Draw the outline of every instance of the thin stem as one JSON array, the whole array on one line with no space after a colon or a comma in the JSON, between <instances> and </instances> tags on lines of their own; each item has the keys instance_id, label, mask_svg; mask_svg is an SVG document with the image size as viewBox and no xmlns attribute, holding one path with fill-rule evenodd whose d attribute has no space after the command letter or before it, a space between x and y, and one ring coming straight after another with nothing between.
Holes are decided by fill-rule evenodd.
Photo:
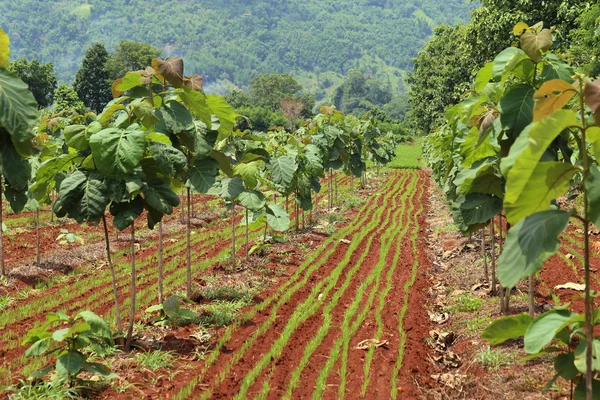
<instances>
[{"instance_id":1,"label":"thin stem","mask_svg":"<svg viewBox=\"0 0 600 400\"><path fill-rule=\"evenodd\" d=\"M39 205L36 211L35 217L36 233L36 256L37 264L40 265L41 261L40 237L40 232L39 211Z\"/></svg>"},{"instance_id":2,"label":"thin stem","mask_svg":"<svg viewBox=\"0 0 600 400\"><path fill-rule=\"evenodd\" d=\"M245 210L246 216L246 222L245 233L246 251L246 259L248 259L249 251L249 213L248 209Z\"/></svg>"},{"instance_id":3,"label":"thin stem","mask_svg":"<svg viewBox=\"0 0 600 400\"><path fill-rule=\"evenodd\" d=\"M107 224L104 214L102 218L103 223L105 244L108 265L111 273L111 277L113 290L113 294L115 302L115 315L117 327L119 331L123 330L120 312L118 297L118 292L115 272L114 267L112 260L110 246L110 242Z\"/></svg>"},{"instance_id":4,"label":"thin stem","mask_svg":"<svg viewBox=\"0 0 600 400\"><path fill-rule=\"evenodd\" d=\"M495 237L495 229L494 222L493 218L490 226L491 234L491 280L492 278L491 287L491 294L494 295L497 293L496 278L496 257L495 250L496 252Z\"/></svg>"},{"instance_id":5,"label":"thin stem","mask_svg":"<svg viewBox=\"0 0 600 400\"><path fill-rule=\"evenodd\" d=\"M130 317L125 348L126 351L130 351L132 342L133 325L134 325L136 306L136 280L135 257L135 222L133 222L131 228L131 296Z\"/></svg>"},{"instance_id":6,"label":"thin stem","mask_svg":"<svg viewBox=\"0 0 600 400\"><path fill-rule=\"evenodd\" d=\"M536 317L535 316L535 287L534 276L532 275L528 278L529 300L529 313L532 318Z\"/></svg>"},{"instance_id":7,"label":"thin stem","mask_svg":"<svg viewBox=\"0 0 600 400\"><path fill-rule=\"evenodd\" d=\"M486 227L484 227L482 231L481 256L483 260L484 270L484 276L485 280L489 282L490 280L488 266L487 262L486 243Z\"/></svg>"},{"instance_id":8,"label":"thin stem","mask_svg":"<svg viewBox=\"0 0 600 400\"><path fill-rule=\"evenodd\" d=\"M162 304L164 300L163 293L163 224L161 219L158 226L158 300L159 304Z\"/></svg>"},{"instance_id":9,"label":"thin stem","mask_svg":"<svg viewBox=\"0 0 600 400\"><path fill-rule=\"evenodd\" d=\"M235 267L235 255L236 251L235 242L235 202L232 201L231 210L231 219L232 239L232 266Z\"/></svg>"},{"instance_id":10,"label":"thin stem","mask_svg":"<svg viewBox=\"0 0 600 400\"><path fill-rule=\"evenodd\" d=\"M188 186L187 191L187 209L186 232L186 272L187 276L186 283L186 290L188 298L192 297L191 272L191 231L190 210L190 206L191 190Z\"/></svg>"},{"instance_id":11,"label":"thin stem","mask_svg":"<svg viewBox=\"0 0 600 400\"><path fill-rule=\"evenodd\" d=\"M580 131L583 145L582 159L582 163L584 170L583 176L584 204L584 259L585 281L585 308L586 330L586 340L587 344L586 351L586 400L592 400L593 396L593 391L592 386L593 382L592 359L593 333L593 300L591 296L590 283L590 264L589 227L590 223L589 214L589 204L588 191L586 183L590 168L586 144L585 107L584 98L582 94L584 93L584 86L583 79L579 79L580 86L580 104L581 122L584 128Z\"/></svg>"}]
</instances>

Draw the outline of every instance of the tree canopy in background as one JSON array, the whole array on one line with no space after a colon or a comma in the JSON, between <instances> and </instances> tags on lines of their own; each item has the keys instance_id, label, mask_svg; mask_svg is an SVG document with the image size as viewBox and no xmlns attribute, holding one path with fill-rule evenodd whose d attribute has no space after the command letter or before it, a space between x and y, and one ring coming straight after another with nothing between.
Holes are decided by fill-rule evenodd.
<instances>
[{"instance_id":1,"label":"tree canopy in background","mask_svg":"<svg viewBox=\"0 0 600 400\"><path fill-rule=\"evenodd\" d=\"M132 71L141 70L150 65L153 58L161 57L162 51L146 43L126 40L121 40L115 49L114 55L109 58L106 66L110 80L112 81L124 76L127 72Z\"/></svg>"},{"instance_id":2,"label":"tree canopy in background","mask_svg":"<svg viewBox=\"0 0 600 400\"><path fill-rule=\"evenodd\" d=\"M112 98L111 87L107 65L110 57L104 45L96 43L87 50L81 66L77 72L73 86L79 97L86 106L98 114Z\"/></svg>"},{"instance_id":3,"label":"tree canopy in background","mask_svg":"<svg viewBox=\"0 0 600 400\"><path fill-rule=\"evenodd\" d=\"M57 79L54 72L54 67L52 63L42 64L36 59L29 61L22 57L21 59L11 62L8 69L20 78L24 82L28 85L29 89L33 94L37 102L40 107L49 107L53 102L54 91L57 87Z\"/></svg>"},{"instance_id":4,"label":"tree canopy in background","mask_svg":"<svg viewBox=\"0 0 600 400\"><path fill-rule=\"evenodd\" d=\"M37 58L43 62L53 62L61 81L72 81L88 47L100 39L111 54L122 39L149 43L166 57L177 55L185 58L187 73L201 73L206 84L213 84L219 80L228 80L239 86L247 86L253 77L262 74L289 72L295 76L309 74L313 79L318 70L323 80L346 75L351 69L376 68L373 74L390 74L413 67L411 60L432 34L434 27L441 23L454 24L467 21L471 10L476 4L463 0L361 0L357 1L335 0L322 2L294 0L209 0L167 2L155 0L67 0L61 1L3 0L2 26L12 38L13 58ZM111 77L116 77L117 68L111 70Z\"/></svg>"}]
</instances>

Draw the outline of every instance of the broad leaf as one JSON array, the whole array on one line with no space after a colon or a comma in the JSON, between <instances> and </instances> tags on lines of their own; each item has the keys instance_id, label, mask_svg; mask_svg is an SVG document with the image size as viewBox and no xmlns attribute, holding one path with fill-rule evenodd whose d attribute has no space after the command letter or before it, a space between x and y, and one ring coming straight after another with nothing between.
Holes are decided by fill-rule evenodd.
<instances>
[{"instance_id":1,"label":"broad leaf","mask_svg":"<svg viewBox=\"0 0 600 400\"><path fill-rule=\"evenodd\" d=\"M115 217L113 221L114 226L119 230L123 230L131 225L139 215L141 215L144 209L144 203L141 196L137 196L129 202L119 202L121 203L112 202L110 208L110 213Z\"/></svg>"},{"instance_id":2,"label":"broad leaf","mask_svg":"<svg viewBox=\"0 0 600 400\"><path fill-rule=\"evenodd\" d=\"M156 117L154 113L154 106L150 101L145 98L138 98L131 102L131 105L136 116L143 126L147 129L150 129L161 121Z\"/></svg>"},{"instance_id":3,"label":"broad leaf","mask_svg":"<svg viewBox=\"0 0 600 400\"><path fill-rule=\"evenodd\" d=\"M229 105L224 97L213 94L206 95L207 104L212 112L219 120L220 125L218 131L219 133L217 141L220 141L224 139L231 133L236 122L237 115L232 107Z\"/></svg>"},{"instance_id":4,"label":"broad leaf","mask_svg":"<svg viewBox=\"0 0 600 400\"><path fill-rule=\"evenodd\" d=\"M67 353L59 357L56 363L56 371L59 376L63 376L74 375L78 374L81 369L81 365L85 360L84 356L80 353L76 351L72 350L68 350Z\"/></svg>"},{"instance_id":5,"label":"broad leaf","mask_svg":"<svg viewBox=\"0 0 600 400\"><path fill-rule=\"evenodd\" d=\"M176 177L185 173L187 169L187 158L181 151L171 145L154 141L150 143L149 149L159 171L164 175L168 177Z\"/></svg>"},{"instance_id":6,"label":"broad leaf","mask_svg":"<svg viewBox=\"0 0 600 400\"><path fill-rule=\"evenodd\" d=\"M103 130L90 137L90 144L96 165L99 171L105 175L111 177L117 177L131 173L143 158L146 148L146 143L144 131L139 130L125 130L112 128Z\"/></svg>"},{"instance_id":7,"label":"broad leaf","mask_svg":"<svg viewBox=\"0 0 600 400\"><path fill-rule=\"evenodd\" d=\"M257 162L250 162L246 163L241 163L235 166L234 171L234 175L239 176L242 178L246 187L254 189L258 184L259 169Z\"/></svg>"},{"instance_id":8,"label":"broad leaf","mask_svg":"<svg viewBox=\"0 0 600 400\"><path fill-rule=\"evenodd\" d=\"M264 195L260 192L253 190L244 190L239 196L239 201L242 206L247 209L251 211L259 211L263 209L266 204L266 200Z\"/></svg>"},{"instance_id":9,"label":"broad leaf","mask_svg":"<svg viewBox=\"0 0 600 400\"><path fill-rule=\"evenodd\" d=\"M486 327L481 336L485 340L489 342L493 345L497 345L503 343L508 340L519 338L524 336L526 332L533 320L528 314L519 314L521 315L505 317L494 320L491 324Z\"/></svg>"},{"instance_id":10,"label":"broad leaf","mask_svg":"<svg viewBox=\"0 0 600 400\"><path fill-rule=\"evenodd\" d=\"M91 311L83 311L79 313L79 314L90 327L90 328L94 334L104 338L112 340L112 334L109 326L106 321L96 314Z\"/></svg>"},{"instance_id":11,"label":"broad leaf","mask_svg":"<svg viewBox=\"0 0 600 400\"><path fill-rule=\"evenodd\" d=\"M468 225L473 225L485 223L497 215L502 211L502 199L492 195L479 193L470 193L465 196L465 200L461 203L460 207L464 222Z\"/></svg>"},{"instance_id":12,"label":"broad leaf","mask_svg":"<svg viewBox=\"0 0 600 400\"><path fill-rule=\"evenodd\" d=\"M480 94L493 77L494 76L493 72L494 62L489 62L482 68L478 72L476 76L475 85L475 91Z\"/></svg>"},{"instance_id":13,"label":"broad leaf","mask_svg":"<svg viewBox=\"0 0 600 400\"><path fill-rule=\"evenodd\" d=\"M274 204L269 204L266 209L267 222L270 227L276 231L282 232L286 231L289 227L290 222L290 218L286 211L280 205Z\"/></svg>"},{"instance_id":14,"label":"broad leaf","mask_svg":"<svg viewBox=\"0 0 600 400\"><path fill-rule=\"evenodd\" d=\"M589 209L589 214L590 220L597 226L595 227L600 227L600 168L595 165L590 167L589 174L585 183L586 187L588 191Z\"/></svg>"},{"instance_id":15,"label":"broad leaf","mask_svg":"<svg viewBox=\"0 0 600 400\"><path fill-rule=\"evenodd\" d=\"M233 178L225 178L221 180L221 189L219 194L221 198L228 202L236 200L240 194L244 191L244 185L242 180L238 176Z\"/></svg>"},{"instance_id":16,"label":"broad leaf","mask_svg":"<svg viewBox=\"0 0 600 400\"><path fill-rule=\"evenodd\" d=\"M271 166L273 182L277 185L281 187L286 191L288 190L291 184L298 166L295 159L289 156L283 156L271 159Z\"/></svg>"},{"instance_id":17,"label":"broad leaf","mask_svg":"<svg viewBox=\"0 0 600 400\"><path fill-rule=\"evenodd\" d=\"M173 212L173 208L178 206L180 202L179 197L173 191L169 185L160 179L157 179L145 184L142 191L145 201L154 209L164 214L170 214Z\"/></svg>"},{"instance_id":18,"label":"broad leaf","mask_svg":"<svg viewBox=\"0 0 600 400\"><path fill-rule=\"evenodd\" d=\"M511 224L515 224L525 217L539 211L549 210L551 202L565 194L570 188L572 179L581 169L570 164L559 162L541 162L535 167L516 201L510 203L506 199L509 194L513 195L510 176L507 182L507 192L504 203L504 208L506 212L506 218ZM517 174L521 170L524 175L529 172L522 168L516 168L511 169L511 175Z\"/></svg>"},{"instance_id":19,"label":"broad leaf","mask_svg":"<svg viewBox=\"0 0 600 400\"><path fill-rule=\"evenodd\" d=\"M539 352L552 341L558 332L564 328L564 324L568 322L575 314L566 310L552 310L541 315L534 319L524 336L525 351L530 354L534 354Z\"/></svg>"},{"instance_id":20,"label":"broad leaf","mask_svg":"<svg viewBox=\"0 0 600 400\"><path fill-rule=\"evenodd\" d=\"M514 287L516 283L540 270L547 259L556 253L560 245L559 237L566 228L569 220L569 213L557 210L550 210L536 213L523 219L511 228L507 235L505 247L498 260L498 276L501 283L504 287Z\"/></svg>"},{"instance_id":21,"label":"broad leaf","mask_svg":"<svg viewBox=\"0 0 600 400\"><path fill-rule=\"evenodd\" d=\"M586 361L587 341L582 340L577 347L574 353L574 359L573 363L577 371L583 374L585 374L587 370ZM600 340L594 338L592 345L592 371L600 371Z\"/></svg>"},{"instance_id":22,"label":"broad leaf","mask_svg":"<svg viewBox=\"0 0 600 400\"><path fill-rule=\"evenodd\" d=\"M25 353L26 358L27 357L36 357L41 355L46 352L49 348L51 343L51 338L47 337L36 342L29 348L27 350Z\"/></svg>"},{"instance_id":23,"label":"broad leaf","mask_svg":"<svg viewBox=\"0 0 600 400\"><path fill-rule=\"evenodd\" d=\"M561 80L550 80L552 81L545 82L535 94L534 96L535 104L533 122L537 122L546 116L550 116L555 112L561 109L577 94L577 90L570 84Z\"/></svg>"},{"instance_id":24,"label":"broad leaf","mask_svg":"<svg viewBox=\"0 0 600 400\"><path fill-rule=\"evenodd\" d=\"M1 27L0 30L0 68L8 68L10 59L10 41L9 37Z\"/></svg>"},{"instance_id":25,"label":"broad leaf","mask_svg":"<svg viewBox=\"0 0 600 400\"><path fill-rule=\"evenodd\" d=\"M2 161L1 166L4 177L9 184L17 191L25 191L28 187L28 182L31 176L31 165L27 160L23 159L16 149L11 139L0 129L0 154Z\"/></svg>"},{"instance_id":26,"label":"broad leaf","mask_svg":"<svg viewBox=\"0 0 600 400\"><path fill-rule=\"evenodd\" d=\"M191 184L195 191L199 193L207 193L214 184L219 171L218 162L212 158L207 158L196 162L190 167L188 176Z\"/></svg>"},{"instance_id":27,"label":"broad leaf","mask_svg":"<svg viewBox=\"0 0 600 400\"><path fill-rule=\"evenodd\" d=\"M37 122L37 103L33 95L26 84L15 75L7 70L0 68L0 125L4 126L8 131L16 140L21 142L33 139L36 136L34 130L30 129Z\"/></svg>"},{"instance_id":28,"label":"broad leaf","mask_svg":"<svg viewBox=\"0 0 600 400\"><path fill-rule=\"evenodd\" d=\"M179 316L179 308L180 310L179 298L176 296L172 296L168 298L163 302L163 310L165 314L168 318L172 320L176 320Z\"/></svg>"},{"instance_id":29,"label":"broad leaf","mask_svg":"<svg viewBox=\"0 0 600 400\"><path fill-rule=\"evenodd\" d=\"M522 48L529 57L536 62L541 61L543 53L549 50L552 46L552 32L548 29L543 29L539 32L527 32L522 35L520 41Z\"/></svg>"},{"instance_id":30,"label":"broad leaf","mask_svg":"<svg viewBox=\"0 0 600 400\"><path fill-rule=\"evenodd\" d=\"M184 63L182 58L176 56L164 60L156 58L152 60L152 66L157 73L157 75L165 80L174 87L181 88L184 84Z\"/></svg>"},{"instance_id":31,"label":"broad leaf","mask_svg":"<svg viewBox=\"0 0 600 400\"><path fill-rule=\"evenodd\" d=\"M562 353L555 357L554 364L555 370L563 379L568 380L572 380L580 373L575 365L575 353Z\"/></svg>"},{"instance_id":32,"label":"broad leaf","mask_svg":"<svg viewBox=\"0 0 600 400\"><path fill-rule=\"evenodd\" d=\"M518 84L511 87L505 94L499 104L500 117L503 127L510 132L510 136L516 138L522 132L524 128L532 122L533 116L534 101L533 96L536 90L531 86L523 84Z\"/></svg>"}]
</instances>

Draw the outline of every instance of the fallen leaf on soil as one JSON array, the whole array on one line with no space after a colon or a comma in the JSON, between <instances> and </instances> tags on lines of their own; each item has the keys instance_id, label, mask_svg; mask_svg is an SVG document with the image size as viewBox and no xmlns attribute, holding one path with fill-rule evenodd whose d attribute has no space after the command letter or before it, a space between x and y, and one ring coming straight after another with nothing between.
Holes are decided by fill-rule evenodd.
<instances>
[{"instance_id":1,"label":"fallen leaf on soil","mask_svg":"<svg viewBox=\"0 0 600 400\"><path fill-rule=\"evenodd\" d=\"M352 242L349 240L345 239L341 239L340 242L345 244L349 244Z\"/></svg>"},{"instance_id":2,"label":"fallen leaf on soil","mask_svg":"<svg viewBox=\"0 0 600 400\"><path fill-rule=\"evenodd\" d=\"M454 352L450 351L448 351L448 352L444 354L443 359L442 361L445 366L452 368L457 368L460 366L461 362L460 358Z\"/></svg>"},{"instance_id":3,"label":"fallen leaf on soil","mask_svg":"<svg viewBox=\"0 0 600 400\"><path fill-rule=\"evenodd\" d=\"M476 248L476 245L472 244L467 244L466 247L472 250Z\"/></svg>"},{"instance_id":4,"label":"fallen leaf on soil","mask_svg":"<svg viewBox=\"0 0 600 400\"><path fill-rule=\"evenodd\" d=\"M462 294L467 293L463 290L454 290L451 294L450 296L452 297L461 295Z\"/></svg>"},{"instance_id":5,"label":"fallen leaf on soil","mask_svg":"<svg viewBox=\"0 0 600 400\"><path fill-rule=\"evenodd\" d=\"M358 343L354 348L354 349L361 350L367 350L371 348L371 347L378 348L387 346L388 342L387 340L381 341L374 339L367 339Z\"/></svg>"},{"instance_id":6,"label":"fallen leaf on soil","mask_svg":"<svg viewBox=\"0 0 600 400\"><path fill-rule=\"evenodd\" d=\"M428 311L429 316L431 321L437 323L441 325L446 323L449 319L449 314L447 313L433 313Z\"/></svg>"},{"instance_id":7,"label":"fallen leaf on soil","mask_svg":"<svg viewBox=\"0 0 600 400\"><path fill-rule=\"evenodd\" d=\"M553 288L557 290L560 289L569 289L579 291L584 291L585 289L585 285L583 284L579 284L571 282L568 282L568 283L561 285L556 286Z\"/></svg>"},{"instance_id":8,"label":"fallen leaf on soil","mask_svg":"<svg viewBox=\"0 0 600 400\"><path fill-rule=\"evenodd\" d=\"M466 377L466 375L457 375L446 373L440 374L431 375L431 378L438 382L443 384L454 389L455 388L462 385L462 383Z\"/></svg>"}]
</instances>

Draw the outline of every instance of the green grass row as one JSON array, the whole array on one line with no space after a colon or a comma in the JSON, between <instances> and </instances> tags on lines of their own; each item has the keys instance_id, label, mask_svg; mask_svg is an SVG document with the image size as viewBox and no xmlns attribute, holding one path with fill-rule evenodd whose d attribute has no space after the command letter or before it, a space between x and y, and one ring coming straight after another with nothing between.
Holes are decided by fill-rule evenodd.
<instances>
[{"instance_id":1,"label":"green grass row","mask_svg":"<svg viewBox=\"0 0 600 400\"><path fill-rule=\"evenodd\" d=\"M402 221L396 224L391 236L386 236L386 242L382 244L380 258L376 267L367 279L363 284L364 288L361 292L354 300L346 312L344 318L341 328L342 336L335 341L330 352L328 360L319 373L313 394L313 399L318 399L322 398L326 388L327 380L341 354L340 368L339 370L340 382L338 388L338 397L343 397L345 391L347 364L348 355L351 339L360 327L366 317L372 310L372 304L379 289L380 279L383 274L382 269L385 265L386 259L385 255L389 250L394 239L397 238L398 242L395 250L398 249L405 231L410 224L403 224ZM367 287L373 280L375 278L376 282L370 293L367 301L360 313L352 324L352 319L361 304L363 294ZM416 181L412 178L402 199L409 199L412 195L416 186ZM394 261L389 270L393 272L398 263L398 257L394 257ZM401 217L405 215L406 207L404 202L399 212ZM411 178L415 175L410 174Z\"/></svg>"},{"instance_id":2,"label":"green grass row","mask_svg":"<svg viewBox=\"0 0 600 400\"><path fill-rule=\"evenodd\" d=\"M280 357L296 329L310 317L314 315L325 303L329 294L338 284L340 278L345 274L345 280L333 294L328 304L324 306L324 313L329 314L335 307L350 285L355 275L368 255L374 239L385 233L389 222L392 209L388 207L379 207L375 212L372 219L359 234L354 236L348 252L344 258L329 275L315 286L308 297L300 304L296 308L279 337L268 352L255 364L253 369L242 380L240 390L236 396L236 400L247 399L248 391L263 370L269 366L273 369L276 362ZM355 264L351 268L347 269L354 253L365 238L367 238L366 247ZM382 214L386 215L382 222Z\"/></svg>"},{"instance_id":3,"label":"green grass row","mask_svg":"<svg viewBox=\"0 0 600 400\"><path fill-rule=\"evenodd\" d=\"M391 382L390 398L394 400L398 397L398 376L403 363L404 354L407 335L403 328L404 326L404 318L408 310L408 305L410 293L410 289L414 284L416 280L419 263L419 257L417 243L419 228L418 220L415 221L413 233L411 237L412 246L412 250L414 261L411 274L411 279L405 282L403 289L404 293L403 301L403 305L398 317L398 333L400 337L400 342L398 348L398 352L396 362L392 373ZM416 202L421 205L419 209L416 213L416 215L420 215L424 209L422 198L424 192L423 190Z\"/></svg>"},{"instance_id":4,"label":"green grass row","mask_svg":"<svg viewBox=\"0 0 600 400\"><path fill-rule=\"evenodd\" d=\"M359 212L356 218L344 228L337 231L321 245L320 249L329 249L325 251L315 251L295 272L285 283L280 286L276 292L246 313L242 319L226 329L217 343L214 350L206 360L204 366L197 376L184 387L180 391L173 399L188 399L195 387L201 383L209 367L214 364L220 355L223 348L231 339L235 331L244 323L251 320L259 312L271 307L269 318L260 325L252 336L247 339L239 350L232 356L231 360L222 371L220 375L225 377L233 364L240 360L257 338L268 330L277 317L277 310L290 299L293 294L306 285L313 273L325 263L335 250L335 244L345 236L363 227L366 222L371 218L370 209L377 203L382 203L384 196L374 196ZM378 192L382 194L391 195L393 178Z\"/></svg>"},{"instance_id":5,"label":"green grass row","mask_svg":"<svg viewBox=\"0 0 600 400\"><path fill-rule=\"evenodd\" d=\"M383 275L383 269L387 261L386 256L395 237L401 242L402 231L408 227L408 224L402 224L402 218L405 214L406 208L406 201L410 198L415 187L415 182L412 178L402 198L403 203L399 210L400 214L395 216L394 221L400 216L401 220L400 223L395 223L395 228L391 230L390 235L386 235L385 239L380 250L379 261L376 267L362 284L357 296L353 301L345 313L343 322L341 328L342 336L338 337L333 345L326 363L320 371L316 383L316 387L313 393L313 398L318 399L322 398L327 386L326 387L327 380L330 375L337 360L341 357L339 373L340 377L340 383L338 387L338 397L344 395L347 366L347 361L350 341L362 324L367 315L372 311L372 305L379 290L380 282ZM356 319L352 323L352 319L356 314L361 304L363 295L374 280L375 282L367 300ZM394 261L390 267L390 270L394 268L398 261L398 257L394 257Z\"/></svg>"},{"instance_id":6,"label":"green grass row","mask_svg":"<svg viewBox=\"0 0 600 400\"><path fill-rule=\"evenodd\" d=\"M297 387L300 382L301 374L308 364L312 355L320 345L322 341L330 331L332 319L331 313L337 305L339 297L344 293L336 293L336 297L328 304L323 308L323 323L315 335L308 344L298 365L291 375L291 379L288 385L286 393L281 397L285 399L291 398L292 393ZM390 221L390 212L394 212L392 221L396 220L398 216L401 216L404 210L404 205L398 208L398 197L393 197L391 206L385 205L387 210L383 221ZM385 251L386 244L390 236L398 232L395 228L385 229L381 239L380 262L376 265L382 268L385 260ZM372 281L372 277L380 275L380 271L376 268L370 272L368 279L364 281L357 290L357 298L361 298ZM269 384L264 384L259 398L266 398L270 390ZM367 255L367 250L361 256L356 265L357 268L362 264ZM348 276L343 286L347 287L353 276ZM398 183L400 187L405 186L405 179ZM405 192L401 199L406 202L407 192ZM385 226L385 222L381 222L382 227Z\"/></svg>"}]
</instances>

